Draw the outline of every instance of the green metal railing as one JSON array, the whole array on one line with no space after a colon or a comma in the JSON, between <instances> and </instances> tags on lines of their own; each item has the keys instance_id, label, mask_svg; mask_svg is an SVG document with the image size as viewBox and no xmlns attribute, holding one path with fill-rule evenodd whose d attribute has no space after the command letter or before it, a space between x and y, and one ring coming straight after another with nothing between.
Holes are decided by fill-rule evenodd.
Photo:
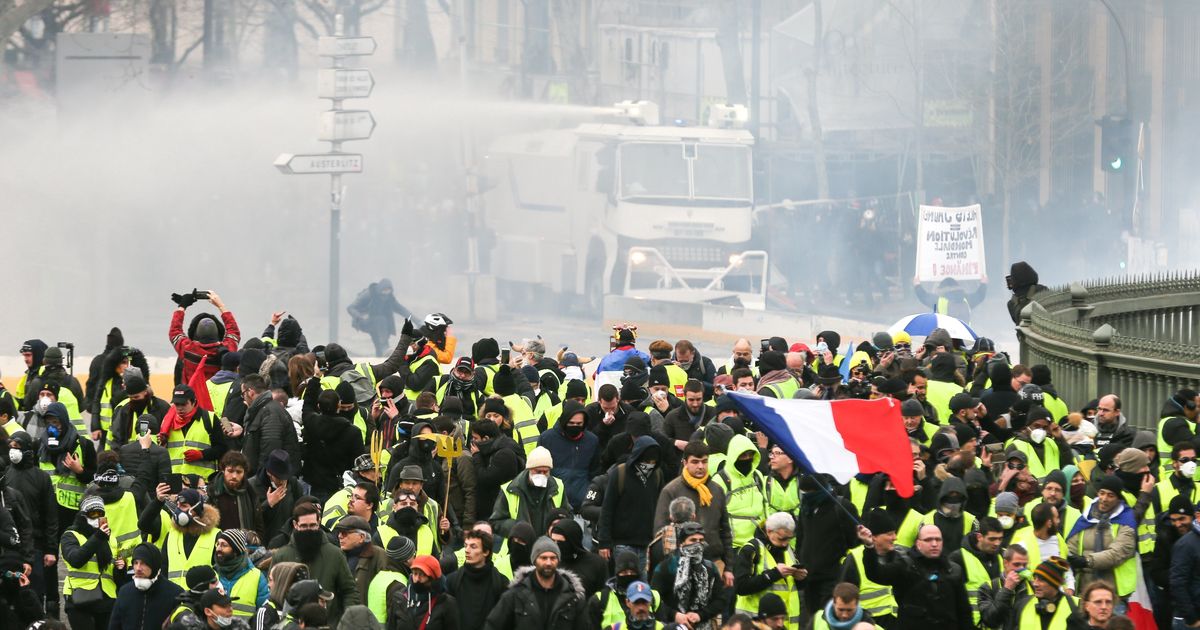
<instances>
[{"instance_id":1,"label":"green metal railing","mask_svg":"<svg viewBox=\"0 0 1200 630\"><path fill-rule=\"evenodd\" d=\"M1121 397L1123 414L1138 428L1155 429L1165 400L1181 387L1200 389L1200 272L1188 272L1100 280L1072 285L1041 294L1023 310L1017 331L1022 364L1045 364L1051 368L1056 388L1073 410L1100 396L1111 392Z\"/></svg>"}]
</instances>

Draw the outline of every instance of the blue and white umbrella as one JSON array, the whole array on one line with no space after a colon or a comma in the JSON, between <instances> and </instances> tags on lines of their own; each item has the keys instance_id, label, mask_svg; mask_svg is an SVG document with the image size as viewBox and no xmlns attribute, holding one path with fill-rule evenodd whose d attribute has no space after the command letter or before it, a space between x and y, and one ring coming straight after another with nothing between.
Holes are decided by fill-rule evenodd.
<instances>
[{"instance_id":1,"label":"blue and white umbrella","mask_svg":"<svg viewBox=\"0 0 1200 630\"><path fill-rule=\"evenodd\" d=\"M898 321L889 328L888 332L892 334L902 331L906 332L911 336L927 337L935 328L941 328L946 330L952 339L962 340L966 344L974 343L978 336L968 325L956 318L948 315L927 312L907 316Z\"/></svg>"}]
</instances>

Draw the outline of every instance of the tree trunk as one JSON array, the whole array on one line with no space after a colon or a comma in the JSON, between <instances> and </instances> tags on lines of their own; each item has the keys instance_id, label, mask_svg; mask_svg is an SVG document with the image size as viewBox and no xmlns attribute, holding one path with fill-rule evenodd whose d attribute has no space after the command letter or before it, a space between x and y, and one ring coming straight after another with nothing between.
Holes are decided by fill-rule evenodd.
<instances>
[{"instance_id":1,"label":"tree trunk","mask_svg":"<svg viewBox=\"0 0 1200 630\"><path fill-rule=\"evenodd\" d=\"M407 20L404 26L403 35L403 44L402 65L410 70L424 72L436 70L437 62L435 46L425 0L408 0L405 4L405 13Z\"/></svg>"},{"instance_id":2,"label":"tree trunk","mask_svg":"<svg viewBox=\"0 0 1200 630\"><path fill-rule=\"evenodd\" d=\"M295 0L272 0L268 9L264 26L264 65L268 68L282 70L289 80L295 80L298 76L298 49L295 31L297 19Z\"/></svg>"},{"instance_id":3,"label":"tree trunk","mask_svg":"<svg viewBox=\"0 0 1200 630\"><path fill-rule=\"evenodd\" d=\"M162 64L170 67L174 66L176 55L176 9L174 0L152 0L150 6L150 20L152 44L151 63Z\"/></svg>"}]
</instances>

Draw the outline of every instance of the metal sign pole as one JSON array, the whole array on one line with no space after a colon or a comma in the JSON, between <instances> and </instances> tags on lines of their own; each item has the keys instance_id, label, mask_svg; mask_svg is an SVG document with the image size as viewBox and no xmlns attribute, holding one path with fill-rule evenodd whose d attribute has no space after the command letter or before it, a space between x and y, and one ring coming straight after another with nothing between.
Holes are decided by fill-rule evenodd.
<instances>
[{"instance_id":1,"label":"metal sign pole","mask_svg":"<svg viewBox=\"0 0 1200 630\"><path fill-rule=\"evenodd\" d=\"M373 90L374 80L368 69L344 69L344 58L350 56L368 56L374 53L377 45L372 37L344 37L344 18L340 14L335 17L335 34L331 37L319 37L318 42L318 56L331 58L331 67L318 70L318 98L331 100L330 110L322 112L319 123L318 140L331 143L329 152L322 154L280 154L273 164L284 174L330 174L330 222L328 315L329 325L329 342L338 341L338 302L340 278L340 217L345 191L341 175L348 173L361 173L363 168L363 155L342 152L342 145L345 141L369 139L376 123L368 110L344 110L343 99L368 97Z\"/></svg>"}]
</instances>

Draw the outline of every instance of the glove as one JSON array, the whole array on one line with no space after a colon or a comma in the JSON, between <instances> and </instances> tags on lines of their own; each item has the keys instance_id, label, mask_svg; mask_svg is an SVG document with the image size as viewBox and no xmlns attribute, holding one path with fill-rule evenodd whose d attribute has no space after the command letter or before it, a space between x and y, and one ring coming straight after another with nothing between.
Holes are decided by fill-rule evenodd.
<instances>
[{"instance_id":1,"label":"glove","mask_svg":"<svg viewBox=\"0 0 1200 630\"><path fill-rule=\"evenodd\" d=\"M193 293L180 294L172 293L171 296L172 301L182 308L188 308L196 302L196 299Z\"/></svg>"},{"instance_id":2,"label":"glove","mask_svg":"<svg viewBox=\"0 0 1200 630\"><path fill-rule=\"evenodd\" d=\"M1074 571L1078 571L1088 567L1088 562L1086 557L1082 556L1071 555L1067 559L1069 565Z\"/></svg>"},{"instance_id":3,"label":"glove","mask_svg":"<svg viewBox=\"0 0 1200 630\"><path fill-rule=\"evenodd\" d=\"M201 451L196 449L190 449L184 452L184 457L187 462L194 462L202 459L203 455Z\"/></svg>"},{"instance_id":4,"label":"glove","mask_svg":"<svg viewBox=\"0 0 1200 630\"><path fill-rule=\"evenodd\" d=\"M414 334L414 328L411 319L406 317L402 328L401 335L406 336L412 337Z\"/></svg>"}]
</instances>

